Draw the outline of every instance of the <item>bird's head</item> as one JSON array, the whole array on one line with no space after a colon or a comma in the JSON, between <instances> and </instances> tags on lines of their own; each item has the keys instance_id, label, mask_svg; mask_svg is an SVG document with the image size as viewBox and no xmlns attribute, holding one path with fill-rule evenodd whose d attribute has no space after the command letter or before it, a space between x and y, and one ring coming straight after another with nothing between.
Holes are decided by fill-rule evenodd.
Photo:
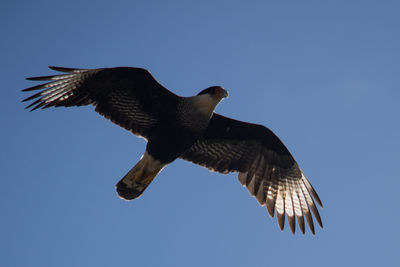
<instances>
[{"instance_id":1,"label":"bird's head","mask_svg":"<svg viewBox=\"0 0 400 267\"><path fill-rule=\"evenodd\" d=\"M223 99L224 98L228 97L228 93L223 87L219 86L214 86L207 88L201 91L198 95L205 95L207 94L215 98L219 101Z\"/></svg>"},{"instance_id":2,"label":"bird's head","mask_svg":"<svg viewBox=\"0 0 400 267\"><path fill-rule=\"evenodd\" d=\"M199 112L207 116L211 116L215 108L218 104L223 98L228 97L228 95L227 91L223 88L219 86L213 86L203 90L195 96L189 98L195 108Z\"/></svg>"}]
</instances>

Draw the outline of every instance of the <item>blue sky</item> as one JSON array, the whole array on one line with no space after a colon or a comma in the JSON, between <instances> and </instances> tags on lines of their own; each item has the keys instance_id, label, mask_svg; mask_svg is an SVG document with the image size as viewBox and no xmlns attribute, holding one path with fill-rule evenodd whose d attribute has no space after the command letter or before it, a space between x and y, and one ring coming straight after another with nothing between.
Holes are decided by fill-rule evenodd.
<instances>
[{"instance_id":1,"label":"blue sky","mask_svg":"<svg viewBox=\"0 0 400 267\"><path fill-rule=\"evenodd\" d=\"M397 266L400 212L398 207L400 130L399 116L400 82L399 1L95 1L9 1L1 4L0 15L2 82L1 112L0 193L0 266L291 266ZM266 125L282 139L318 192L324 204L321 214L325 228L316 230L316 235L292 235L288 229L281 233L277 224L238 181L235 174L220 175L179 159L163 170L141 198L131 202L120 201L115 192L115 184L138 160L144 151L145 142L106 120L94 112L92 107L51 109L29 113L20 101L28 95L19 90L35 85L24 77L52 74L47 65L89 68L121 66L146 67L164 86L181 95L193 95L211 85L223 85L231 95L218 106L217 112L234 118Z\"/></svg>"}]
</instances>

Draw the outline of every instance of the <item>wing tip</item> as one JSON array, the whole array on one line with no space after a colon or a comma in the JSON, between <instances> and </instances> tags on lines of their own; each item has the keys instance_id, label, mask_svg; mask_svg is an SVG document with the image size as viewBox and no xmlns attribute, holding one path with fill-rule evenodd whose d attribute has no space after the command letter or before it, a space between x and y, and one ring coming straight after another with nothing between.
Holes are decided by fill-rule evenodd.
<instances>
[{"instance_id":1,"label":"wing tip","mask_svg":"<svg viewBox=\"0 0 400 267\"><path fill-rule=\"evenodd\" d=\"M268 213L271 218L274 218L275 210L275 206L270 203L266 202L266 206Z\"/></svg>"},{"instance_id":2,"label":"wing tip","mask_svg":"<svg viewBox=\"0 0 400 267\"><path fill-rule=\"evenodd\" d=\"M295 234L296 225L294 216L288 216L288 222L290 229L293 234Z\"/></svg>"},{"instance_id":3,"label":"wing tip","mask_svg":"<svg viewBox=\"0 0 400 267\"><path fill-rule=\"evenodd\" d=\"M322 202L313 186L311 184L305 176L303 172L300 174L302 175L301 179L309 192L321 208L323 208L323 206Z\"/></svg>"},{"instance_id":4,"label":"wing tip","mask_svg":"<svg viewBox=\"0 0 400 267\"><path fill-rule=\"evenodd\" d=\"M52 66L48 66L49 69L60 72L69 73L79 72L87 70L88 69L78 68L70 68L66 67Z\"/></svg>"},{"instance_id":5,"label":"wing tip","mask_svg":"<svg viewBox=\"0 0 400 267\"><path fill-rule=\"evenodd\" d=\"M48 68L55 71L64 72L71 72L75 69L71 68L62 67L51 65L49 66L48 67Z\"/></svg>"},{"instance_id":6,"label":"wing tip","mask_svg":"<svg viewBox=\"0 0 400 267\"><path fill-rule=\"evenodd\" d=\"M285 223L285 213L278 213L277 211L277 214L278 224L281 231L285 230L284 229Z\"/></svg>"},{"instance_id":7,"label":"wing tip","mask_svg":"<svg viewBox=\"0 0 400 267\"><path fill-rule=\"evenodd\" d=\"M71 73L80 72L85 70L87 69L75 68L70 68L55 66L48 66L48 68L55 71L67 73ZM24 79L31 81L37 81L52 80L52 78L60 76L58 75L52 75L50 76L41 76L31 77L27 77ZM27 89L21 90L24 91L30 91L28 87ZM61 75L63 75L62 73Z\"/></svg>"}]
</instances>

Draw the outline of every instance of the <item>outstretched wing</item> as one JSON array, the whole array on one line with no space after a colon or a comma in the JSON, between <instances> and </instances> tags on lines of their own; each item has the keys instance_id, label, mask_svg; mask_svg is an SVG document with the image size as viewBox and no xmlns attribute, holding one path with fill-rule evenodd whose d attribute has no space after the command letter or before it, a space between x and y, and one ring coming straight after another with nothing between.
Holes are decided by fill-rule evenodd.
<instances>
[{"instance_id":1,"label":"outstretched wing","mask_svg":"<svg viewBox=\"0 0 400 267\"><path fill-rule=\"evenodd\" d=\"M51 69L65 73L60 75L27 78L28 80L41 81L50 81L46 83L26 89L22 91L42 90L22 101L36 100L27 107L32 109L65 106L65 107L86 105L91 104L96 107L96 111L111 121L135 134L148 138L157 123L163 116L167 116L175 109L180 97L167 90L155 80L147 70L139 68L122 67L114 68L88 69L76 69L56 67L48 67Z\"/></svg>"},{"instance_id":2,"label":"outstretched wing","mask_svg":"<svg viewBox=\"0 0 400 267\"><path fill-rule=\"evenodd\" d=\"M215 113L203 138L197 142L180 157L215 171L223 173L234 172L239 172L238 179L262 205L266 205L269 213L273 218L276 209L279 226L283 231L286 213L291 231L295 233L295 216L303 235L305 231L304 222L305 216L312 234L315 233L311 210L319 224L322 228L322 222L314 200L322 207L322 204L317 194L288 150L275 134L264 126L234 120Z\"/></svg>"}]
</instances>

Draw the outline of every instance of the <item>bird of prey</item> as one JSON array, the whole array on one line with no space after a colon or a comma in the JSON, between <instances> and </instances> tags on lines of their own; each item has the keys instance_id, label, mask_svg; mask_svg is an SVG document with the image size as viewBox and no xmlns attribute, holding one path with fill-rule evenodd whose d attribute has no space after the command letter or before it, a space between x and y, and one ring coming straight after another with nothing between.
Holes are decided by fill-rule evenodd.
<instances>
[{"instance_id":1,"label":"bird of prey","mask_svg":"<svg viewBox=\"0 0 400 267\"><path fill-rule=\"evenodd\" d=\"M26 78L35 81L47 81L46 83L25 89L23 91L41 90L23 101L36 100L26 107L34 110L39 108L80 106L92 104L99 114L136 135L143 137L147 140L146 150L139 161L115 186L120 198L131 200L140 196L160 171L167 165L179 158L195 163L220 173L238 172L239 181L258 201L261 205L265 205L271 217L276 213L279 226L283 231L286 215L291 231L295 233L296 217L301 233L305 232L305 217L311 231L315 233L311 212L322 229L322 222L315 203L322 204L316 192L286 147L274 133L264 126L235 120L215 113L214 110L219 102L229 94L221 86L213 86L203 90L195 96L187 97L178 96L165 88L153 78L149 71L143 68L125 67L90 69L77 69L52 66L48 68L63 73L56 75Z\"/></svg>"}]
</instances>

